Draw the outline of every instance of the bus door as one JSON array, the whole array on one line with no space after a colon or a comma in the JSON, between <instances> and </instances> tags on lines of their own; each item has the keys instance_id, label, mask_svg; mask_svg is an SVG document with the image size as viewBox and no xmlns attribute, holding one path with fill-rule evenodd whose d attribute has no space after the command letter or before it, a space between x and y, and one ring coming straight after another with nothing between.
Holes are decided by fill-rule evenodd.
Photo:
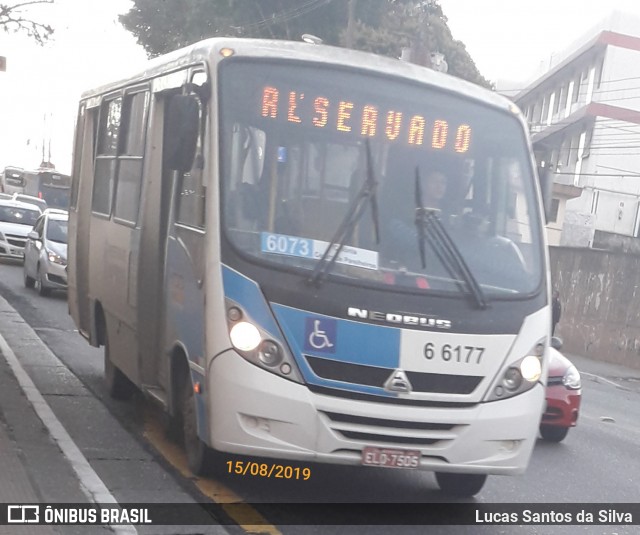
<instances>
[{"instance_id":1,"label":"bus door","mask_svg":"<svg viewBox=\"0 0 640 535\"><path fill-rule=\"evenodd\" d=\"M204 314L204 260L205 256L204 229L204 191L201 147L192 169L180 174L165 166L166 154L154 154L146 171L153 177L147 182L140 248L139 301L144 302L138 309L163 311L152 315L140 315L138 323L141 354L141 372L144 389L163 403L167 403L166 392L170 391L170 379L169 360L164 348L173 346L176 340L181 340L187 351L196 344L202 354ZM203 84L203 71L198 75L185 70L154 81L154 90L149 127L152 146L164 147L168 132L171 101L174 96L182 94L186 81ZM192 307L192 291L199 295L197 307Z\"/></svg>"},{"instance_id":2,"label":"bus door","mask_svg":"<svg viewBox=\"0 0 640 535\"><path fill-rule=\"evenodd\" d=\"M69 236L75 236L69 242L69 262L75 264L68 269L68 299L70 312L83 336L89 339L91 331L91 312L89 286L89 260L91 252L91 212L92 178L94 162L95 140L94 133L97 127L98 107L91 107L82 102L79 111L76 133L73 168L73 189L70 207L69 230Z\"/></svg>"},{"instance_id":3,"label":"bus door","mask_svg":"<svg viewBox=\"0 0 640 535\"><path fill-rule=\"evenodd\" d=\"M204 93L207 77L203 69L197 69L190 72L190 90L184 92L197 106L197 139L195 155L189 169L176 172L165 169L164 173L168 172L175 177L166 244L165 305L164 331L166 347L173 347L178 340L187 358L203 371L205 351L205 288L206 254L212 248L206 243L205 218L206 177L211 175L210 168L211 162L205 149L207 97ZM174 382L183 380L177 375L171 378ZM177 388L183 385L175 384Z\"/></svg>"}]
</instances>

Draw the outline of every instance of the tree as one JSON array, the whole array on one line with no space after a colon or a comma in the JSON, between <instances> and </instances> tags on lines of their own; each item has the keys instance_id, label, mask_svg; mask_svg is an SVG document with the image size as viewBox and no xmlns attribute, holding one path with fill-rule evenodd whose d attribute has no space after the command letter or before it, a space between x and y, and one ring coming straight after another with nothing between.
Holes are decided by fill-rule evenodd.
<instances>
[{"instance_id":1,"label":"tree","mask_svg":"<svg viewBox=\"0 0 640 535\"><path fill-rule=\"evenodd\" d=\"M299 40L302 34L309 33L319 36L327 44L344 46L350 38L347 34L348 21L352 20L351 35L353 48L399 58L404 47L414 46L427 55L429 51L444 53L451 74L487 87L491 84L481 76L462 42L453 39L441 7L436 0L189 0L133 0L131 11L119 17L123 26L134 35L150 56L157 56L209 37L230 36Z\"/></svg>"},{"instance_id":2,"label":"tree","mask_svg":"<svg viewBox=\"0 0 640 535\"><path fill-rule=\"evenodd\" d=\"M356 25L354 47L359 49L399 58L404 48L412 48L415 62L430 67L430 53L438 52L444 55L448 66L448 73L491 89L492 84L481 75L462 42L454 39L447 24L447 20L437 0L425 0L421 2L396 0L387 3L388 8L377 27L359 20Z\"/></svg>"},{"instance_id":3,"label":"tree","mask_svg":"<svg viewBox=\"0 0 640 535\"><path fill-rule=\"evenodd\" d=\"M33 20L28 14L29 8L38 4L53 4L55 0L27 0L23 1L10 3L0 3L0 28L9 33L23 32L40 44L44 44L54 32L53 28L49 25Z\"/></svg>"}]
</instances>

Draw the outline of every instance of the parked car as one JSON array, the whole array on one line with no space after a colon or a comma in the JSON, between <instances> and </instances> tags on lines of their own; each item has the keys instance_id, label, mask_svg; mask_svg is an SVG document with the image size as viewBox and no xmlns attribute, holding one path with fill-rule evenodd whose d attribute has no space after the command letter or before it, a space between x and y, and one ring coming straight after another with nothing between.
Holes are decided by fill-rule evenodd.
<instances>
[{"instance_id":1,"label":"parked car","mask_svg":"<svg viewBox=\"0 0 640 535\"><path fill-rule=\"evenodd\" d=\"M40 211L36 206L9 199L0 199L0 257L22 260L24 255L24 249L28 234L40 215Z\"/></svg>"},{"instance_id":2,"label":"parked car","mask_svg":"<svg viewBox=\"0 0 640 535\"><path fill-rule=\"evenodd\" d=\"M25 259L23 267L24 285L28 288L36 288L41 296L45 296L55 289L67 290L67 274L66 270L67 258L68 213L60 210L46 210L37 220L31 232L29 232L24 254Z\"/></svg>"},{"instance_id":3,"label":"parked car","mask_svg":"<svg viewBox=\"0 0 640 535\"><path fill-rule=\"evenodd\" d=\"M566 437L570 428L576 426L579 414L581 399L581 377L575 366L564 356L559 351L563 342L555 336L552 340L551 354L546 391L546 408L540 424L540 433L543 439L552 442L560 442Z\"/></svg>"},{"instance_id":4,"label":"parked car","mask_svg":"<svg viewBox=\"0 0 640 535\"><path fill-rule=\"evenodd\" d=\"M47 203L44 199L34 196L15 192L12 198L15 200L26 203L36 205L42 213L48 207Z\"/></svg>"}]
</instances>

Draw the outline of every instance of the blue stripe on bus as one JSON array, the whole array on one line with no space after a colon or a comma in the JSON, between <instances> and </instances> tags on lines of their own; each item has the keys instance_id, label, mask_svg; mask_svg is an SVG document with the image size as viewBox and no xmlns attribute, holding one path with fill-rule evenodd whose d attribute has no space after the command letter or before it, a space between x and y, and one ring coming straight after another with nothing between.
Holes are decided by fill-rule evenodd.
<instances>
[{"instance_id":1,"label":"blue stripe on bus","mask_svg":"<svg viewBox=\"0 0 640 535\"><path fill-rule=\"evenodd\" d=\"M296 353L327 358L342 362L396 369L399 364L399 355L401 330L397 328L367 324L358 322L334 318L276 304L272 304L275 315L286 334L291 347ZM327 341L333 345L331 352L325 347L314 347L310 340L314 332L313 322L319 322L317 326L320 330L326 332L326 325L335 324L335 334ZM314 346L323 346L322 342L316 342Z\"/></svg>"},{"instance_id":2,"label":"blue stripe on bus","mask_svg":"<svg viewBox=\"0 0 640 535\"><path fill-rule=\"evenodd\" d=\"M251 318L255 322L262 328L277 338L280 332L264 297L257 283L233 270L223 265L222 270L223 283L225 296L242 306L244 310Z\"/></svg>"},{"instance_id":3,"label":"blue stripe on bus","mask_svg":"<svg viewBox=\"0 0 640 535\"><path fill-rule=\"evenodd\" d=\"M341 390L390 397L397 396L381 388L326 379L317 376L307 362L305 355L327 358L342 362L386 368L391 372L398 367L400 358L400 343L401 329L374 325L340 319L272 303L273 315L258 285L253 281L223 265L222 273L225 296L239 304L257 325L273 335L274 339L282 341L283 335L304 378L307 383ZM321 336L311 343L309 337L314 333L326 333L328 345Z\"/></svg>"}]
</instances>

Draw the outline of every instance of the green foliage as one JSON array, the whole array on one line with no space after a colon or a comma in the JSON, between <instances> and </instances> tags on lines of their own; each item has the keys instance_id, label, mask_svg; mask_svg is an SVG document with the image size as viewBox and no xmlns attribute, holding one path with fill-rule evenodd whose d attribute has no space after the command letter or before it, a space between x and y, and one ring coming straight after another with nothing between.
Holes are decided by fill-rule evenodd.
<instances>
[{"instance_id":1,"label":"green foliage","mask_svg":"<svg viewBox=\"0 0 640 535\"><path fill-rule=\"evenodd\" d=\"M352 48L399 58L403 48L411 46L428 58L430 52L439 52L445 55L450 74L490 88L490 83L481 76L462 42L453 39L441 7L436 0L290 0L134 0L130 11L119 18L123 26L134 35L150 56L160 55L209 37L226 36L297 40L305 33L317 35L327 44L342 46L346 44L350 2L355 1Z\"/></svg>"}]
</instances>

